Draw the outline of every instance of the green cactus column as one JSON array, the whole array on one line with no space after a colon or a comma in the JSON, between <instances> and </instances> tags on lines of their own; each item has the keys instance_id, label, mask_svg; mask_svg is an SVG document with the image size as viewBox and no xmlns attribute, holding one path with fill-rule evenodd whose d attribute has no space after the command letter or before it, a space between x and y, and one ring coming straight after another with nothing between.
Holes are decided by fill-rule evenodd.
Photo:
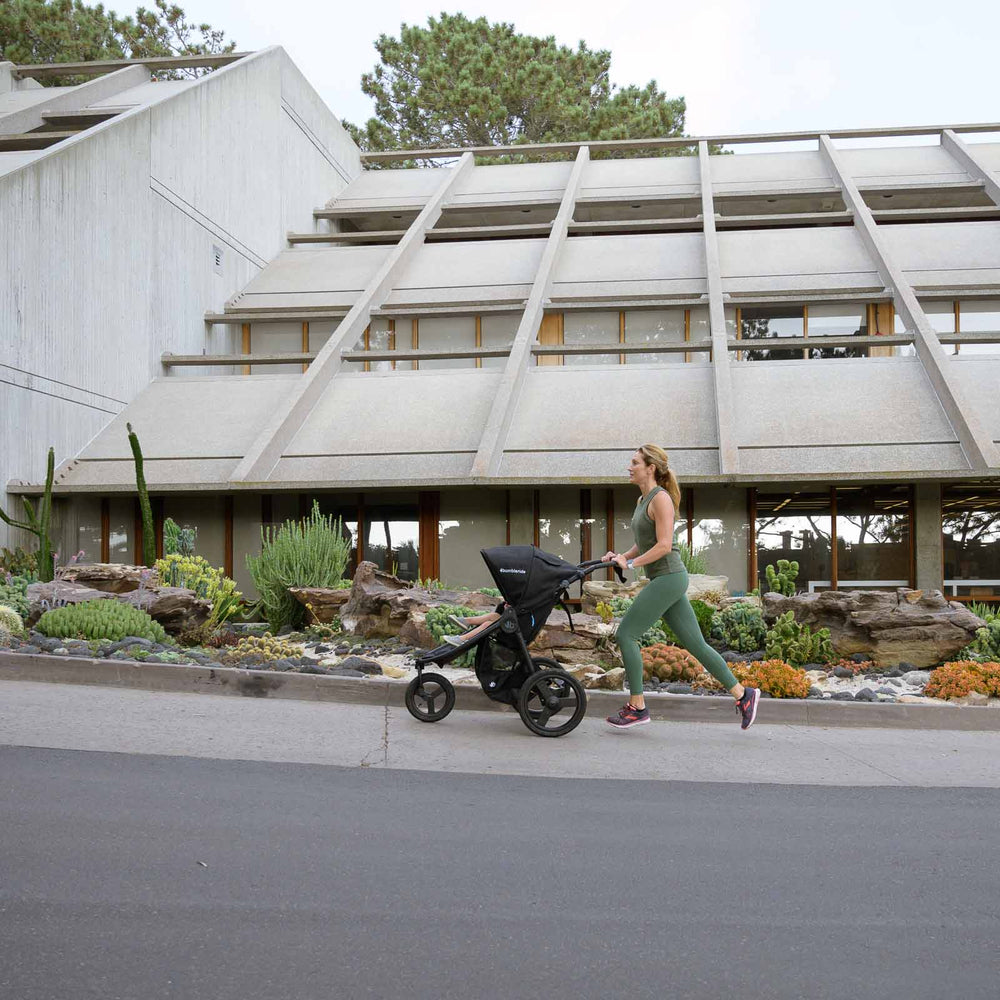
<instances>
[{"instance_id":1,"label":"green cactus column","mask_svg":"<svg viewBox=\"0 0 1000 1000\"><path fill-rule=\"evenodd\" d=\"M155 533L153 517L143 471L143 456L137 436L133 430L131 424L127 423L128 436L135 464L136 480L141 512L143 531L143 564L148 567L154 567L156 560L156 552Z\"/></svg>"},{"instance_id":2,"label":"green cactus column","mask_svg":"<svg viewBox=\"0 0 1000 1000\"><path fill-rule=\"evenodd\" d=\"M51 544L50 529L52 505L52 490L54 475L54 448L50 447L48 454L45 490L38 503L37 509L27 497L21 497L26 514L27 521L18 521L10 517L0 507L0 518L10 526L24 530L35 535L39 541L39 550L37 560L38 577L41 582L51 582L54 576L54 562Z\"/></svg>"}]
</instances>

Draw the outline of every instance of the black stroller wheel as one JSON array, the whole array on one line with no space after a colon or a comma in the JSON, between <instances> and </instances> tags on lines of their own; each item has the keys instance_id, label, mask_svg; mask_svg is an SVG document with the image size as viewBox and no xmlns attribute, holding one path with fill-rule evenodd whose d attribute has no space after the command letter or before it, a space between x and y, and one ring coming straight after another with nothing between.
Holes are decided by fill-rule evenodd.
<instances>
[{"instance_id":1,"label":"black stroller wheel","mask_svg":"<svg viewBox=\"0 0 1000 1000\"><path fill-rule=\"evenodd\" d=\"M436 722L446 717L455 705L455 688L446 677L438 674L425 672L412 679L405 692L405 704L412 717L424 722Z\"/></svg>"},{"instance_id":2,"label":"black stroller wheel","mask_svg":"<svg viewBox=\"0 0 1000 1000\"><path fill-rule=\"evenodd\" d=\"M518 698L518 709L525 726L536 735L546 737L557 737L565 735L575 729L586 713L586 694L580 682L562 669L543 669L531 674L522 686Z\"/></svg>"}]
</instances>

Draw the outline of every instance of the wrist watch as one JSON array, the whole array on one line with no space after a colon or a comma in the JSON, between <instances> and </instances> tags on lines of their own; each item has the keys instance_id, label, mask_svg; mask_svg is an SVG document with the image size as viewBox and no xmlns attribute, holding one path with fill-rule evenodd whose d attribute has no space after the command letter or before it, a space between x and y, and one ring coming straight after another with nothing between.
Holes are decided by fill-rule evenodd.
<instances>
[{"instance_id":1,"label":"wrist watch","mask_svg":"<svg viewBox=\"0 0 1000 1000\"><path fill-rule=\"evenodd\" d=\"M633 566L634 560L630 559L628 559L626 565L629 570L633 569Z\"/></svg>"}]
</instances>

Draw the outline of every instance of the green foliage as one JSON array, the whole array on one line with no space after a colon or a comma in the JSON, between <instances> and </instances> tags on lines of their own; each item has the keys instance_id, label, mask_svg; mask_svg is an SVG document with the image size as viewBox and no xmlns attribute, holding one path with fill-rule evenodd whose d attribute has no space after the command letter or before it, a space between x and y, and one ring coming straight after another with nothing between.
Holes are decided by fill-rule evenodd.
<instances>
[{"instance_id":1,"label":"green foliage","mask_svg":"<svg viewBox=\"0 0 1000 1000\"><path fill-rule=\"evenodd\" d=\"M697 599L690 602L698 621L699 627L704 638L708 639L711 633L712 619L715 613L715 609L704 601Z\"/></svg>"},{"instance_id":2,"label":"green foliage","mask_svg":"<svg viewBox=\"0 0 1000 1000\"><path fill-rule=\"evenodd\" d=\"M962 660L943 664L932 671L930 679L923 692L926 696L948 700L963 697L974 691L989 697L1000 698L1000 663L974 660Z\"/></svg>"},{"instance_id":3,"label":"green foliage","mask_svg":"<svg viewBox=\"0 0 1000 1000\"><path fill-rule=\"evenodd\" d=\"M210 25L189 23L183 10L167 0L155 0L152 9L139 7L133 16L121 17L101 4L91 7L78 0L5 0L0 5L0 59L21 63L76 62L226 52L235 49L235 42L224 43L223 32L212 29ZM65 76L45 79L46 84L59 86L76 84L92 78ZM203 75L205 69L157 72L159 78Z\"/></svg>"},{"instance_id":4,"label":"green foliage","mask_svg":"<svg viewBox=\"0 0 1000 1000\"><path fill-rule=\"evenodd\" d=\"M189 556L193 555L194 551L197 532L197 528L181 528L171 517L164 519L163 530L163 549L166 556L174 555Z\"/></svg>"},{"instance_id":5,"label":"green foliage","mask_svg":"<svg viewBox=\"0 0 1000 1000\"><path fill-rule=\"evenodd\" d=\"M38 577L42 582L51 582L54 577L54 562L51 545L50 530L52 503L52 487L54 475L54 449L50 447L48 454L46 480L44 492L36 507L27 496L21 497L26 516L26 521L18 521L9 517L0 507L0 519L10 526L32 533L39 539L39 549L37 557Z\"/></svg>"},{"instance_id":6,"label":"green foliage","mask_svg":"<svg viewBox=\"0 0 1000 1000\"><path fill-rule=\"evenodd\" d=\"M437 578L432 578L422 579L418 578L414 585L416 587L428 590L440 590L447 589L444 582Z\"/></svg>"},{"instance_id":7,"label":"green foliage","mask_svg":"<svg viewBox=\"0 0 1000 1000\"><path fill-rule=\"evenodd\" d=\"M728 649L739 652L752 652L763 648L767 630L761 611L753 605L746 603L736 603L721 611L715 612L712 618L710 638L725 645Z\"/></svg>"},{"instance_id":8,"label":"green foliage","mask_svg":"<svg viewBox=\"0 0 1000 1000\"><path fill-rule=\"evenodd\" d=\"M129 636L146 639L158 643L165 643L166 635L163 627L145 612L131 605L124 604L112 599L98 599L47 611L43 614L36 625L36 630L50 637L94 639L108 641L116 641Z\"/></svg>"},{"instance_id":9,"label":"green foliage","mask_svg":"<svg viewBox=\"0 0 1000 1000\"><path fill-rule=\"evenodd\" d=\"M261 528L261 552L259 556L246 555L246 564L261 599L260 603L271 629L276 632L287 625L297 628L304 622L306 608L288 593L289 587L316 587L329 588L341 581L350 553L350 541L343 537L341 520L321 514L318 502L314 501L311 516L301 521L287 521L279 527L265 526Z\"/></svg>"},{"instance_id":10,"label":"green foliage","mask_svg":"<svg viewBox=\"0 0 1000 1000\"><path fill-rule=\"evenodd\" d=\"M399 39L384 34L374 43L381 61L360 80L363 92L374 100L376 114L361 128L345 123L357 143L366 150L683 136L685 99L667 97L652 80L645 86L613 87L609 75L611 53L606 50L590 51L581 40L576 49L558 45L553 37L540 38L516 33L513 23L489 23L484 16L472 21L464 15L442 13L439 18L430 17L426 26L401 24ZM630 155L651 156L689 153L689 149L642 150Z\"/></svg>"},{"instance_id":11,"label":"green foliage","mask_svg":"<svg viewBox=\"0 0 1000 1000\"><path fill-rule=\"evenodd\" d=\"M23 622L21 616L13 609L0 603L0 636L7 635L19 636L23 634Z\"/></svg>"},{"instance_id":12,"label":"green foliage","mask_svg":"<svg viewBox=\"0 0 1000 1000\"><path fill-rule=\"evenodd\" d=\"M432 636L436 645L442 645L445 635L456 635L462 632L461 628L448 620L449 614L458 617L474 617L479 613L475 609L460 605L437 605L428 609L425 616L425 625ZM474 648L452 661L453 665L460 666L472 665L476 656Z\"/></svg>"},{"instance_id":13,"label":"green foliage","mask_svg":"<svg viewBox=\"0 0 1000 1000\"><path fill-rule=\"evenodd\" d=\"M974 641L962 649L957 655L957 660L980 661L1000 661L1000 617L995 617L988 621L986 627L978 629Z\"/></svg>"},{"instance_id":14,"label":"green foliage","mask_svg":"<svg viewBox=\"0 0 1000 1000\"><path fill-rule=\"evenodd\" d=\"M494 597L498 599L502 598L501 592L498 588L492 587L484 587L478 589L478 592L487 596Z\"/></svg>"},{"instance_id":15,"label":"green foliage","mask_svg":"<svg viewBox=\"0 0 1000 1000\"><path fill-rule=\"evenodd\" d=\"M30 604L27 595L28 580L24 577L14 576L8 576L5 583L4 578L0 576L0 604L10 608L14 611L23 619L29 614Z\"/></svg>"},{"instance_id":16,"label":"green foliage","mask_svg":"<svg viewBox=\"0 0 1000 1000\"><path fill-rule=\"evenodd\" d=\"M35 554L27 552L20 547L16 547L13 551L5 547L0 550L0 578L6 574L23 577L32 582L37 581L37 558Z\"/></svg>"},{"instance_id":17,"label":"green foliage","mask_svg":"<svg viewBox=\"0 0 1000 1000\"><path fill-rule=\"evenodd\" d=\"M689 574L704 574L708 573L708 566L706 558L701 550L695 551L691 550L685 542L677 542L672 546L680 555L685 568Z\"/></svg>"},{"instance_id":18,"label":"green foliage","mask_svg":"<svg viewBox=\"0 0 1000 1000\"><path fill-rule=\"evenodd\" d=\"M678 640L661 619L652 625L639 639L640 647L646 647L657 644L669 642L676 644ZM608 603L613 616L620 619L624 617L633 603L633 598L612 597Z\"/></svg>"},{"instance_id":19,"label":"green foliage","mask_svg":"<svg viewBox=\"0 0 1000 1000\"><path fill-rule=\"evenodd\" d=\"M786 596L792 596L795 592L795 582L799 569L799 562L780 559L777 563L777 571L773 565L767 565L765 572L769 591L781 593Z\"/></svg>"},{"instance_id":20,"label":"green foliage","mask_svg":"<svg viewBox=\"0 0 1000 1000\"><path fill-rule=\"evenodd\" d=\"M609 603L601 601L597 603L595 610L597 614L605 624L609 624L614 617L614 613Z\"/></svg>"},{"instance_id":21,"label":"green foliage","mask_svg":"<svg viewBox=\"0 0 1000 1000\"><path fill-rule=\"evenodd\" d=\"M970 602L966 606L970 612L981 619L988 624L999 616L1000 610L997 605L980 602ZM0 568L3 568L3 560L0 556Z\"/></svg>"},{"instance_id":22,"label":"green foliage","mask_svg":"<svg viewBox=\"0 0 1000 1000\"><path fill-rule=\"evenodd\" d=\"M239 610L242 594L236 590L236 582L226 577L222 568L213 568L203 557L197 556L186 557L174 552L155 562L155 567L161 581L167 586L188 588L194 591L197 596L212 601L212 613L205 626L210 632L232 618Z\"/></svg>"},{"instance_id":23,"label":"green foliage","mask_svg":"<svg viewBox=\"0 0 1000 1000\"><path fill-rule=\"evenodd\" d=\"M307 626L304 631L310 641L325 641L339 638L343 633L343 626L339 617L335 617L328 623L314 623Z\"/></svg>"},{"instance_id":24,"label":"green foliage","mask_svg":"<svg viewBox=\"0 0 1000 1000\"><path fill-rule=\"evenodd\" d=\"M765 636L765 651L768 658L782 660L798 668L807 663L824 663L832 660L834 655L829 629L821 628L813 635L810 626L795 622L793 614L790 610L779 617Z\"/></svg>"}]
</instances>

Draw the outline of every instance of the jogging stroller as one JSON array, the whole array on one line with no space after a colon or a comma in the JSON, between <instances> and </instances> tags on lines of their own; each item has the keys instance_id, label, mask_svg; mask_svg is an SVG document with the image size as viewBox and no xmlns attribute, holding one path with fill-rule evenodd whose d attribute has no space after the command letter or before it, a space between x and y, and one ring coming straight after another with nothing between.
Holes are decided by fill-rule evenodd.
<instances>
[{"instance_id":1,"label":"jogging stroller","mask_svg":"<svg viewBox=\"0 0 1000 1000\"><path fill-rule=\"evenodd\" d=\"M423 671L430 664L441 666L475 649L475 672L485 694L493 700L515 706L528 729L538 736L557 737L573 731L586 713L586 695L583 685L554 660L529 654L528 648L557 604L563 606L573 630L572 617L565 603L569 586L598 569L614 568L623 583L624 575L616 564L594 560L575 566L530 544L482 549L481 554L504 600L496 609L501 617L461 645L443 644L416 657L417 676L407 687L405 702L410 713L421 722L437 722L449 715L455 703L455 687L442 675Z\"/></svg>"}]
</instances>

